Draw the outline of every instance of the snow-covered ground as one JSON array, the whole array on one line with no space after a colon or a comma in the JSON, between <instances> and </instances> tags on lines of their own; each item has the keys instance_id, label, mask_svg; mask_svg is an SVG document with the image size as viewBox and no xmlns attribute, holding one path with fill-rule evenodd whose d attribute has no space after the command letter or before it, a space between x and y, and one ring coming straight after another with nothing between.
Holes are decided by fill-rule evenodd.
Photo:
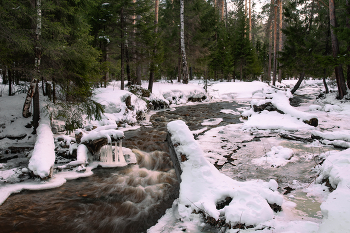
<instances>
[{"instance_id":1,"label":"snow-covered ground","mask_svg":"<svg viewBox=\"0 0 350 233\"><path fill-rule=\"evenodd\" d=\"M190 133L182 133L185 140L193 142L192 146L183 148L183 154L195 154L194 158L183 164L183 174L179 198L153 228L148 232L203 232L206 228L202 215L192 212L201 210L216 220L223 216L231 225L254 226L248 229L227 229L227 232L253 232L259 229L259 232L350 232L350 179L350 149L344 150L350 147L350 126L347 122L350 116L350 102L346 100L336 100L336 93L331 93L322 98L314 99L323 90L322 81L314 80L305 80L296 94L313 97L295 108L289 105L288 100L292 96L288 88L277 90L262 82L209 82L208 94L204 94L204 81L193 80L187 85L178 83L156 82L151 97L142 98L127 91L121 91L119 82L114 82L106 88L96 89L95 100L106 106L106 112L101 121L85 121L83 133L89 135L87 129L93 127L117 127L116 122L123 122L121 132L137 128L139 124L147 124L147 122L136 122L140 112L147 115L147 101L161 100L173 107L194 103L187 101L190 97L199 99L206 95L204 102L227 101L238 101L247 107L236 112L226 108L220 111L227 114L242 115L249 118L242 119L240 124L217 126L224 119L213 118L202 121L203 129ZM319 161L324 160L322 164L316 164L314 169L315 181L308 184L294 180L290 182L298 192L292 195L281 195L277 180L248 180L238 181L231 178L229 173L219 172L212 164L224 165L226 156L234 151L237 144L252 140L256 134L267 135L278 133L291 133L308 137L312 136L318 139L303 146L329 152L317 154ZM44 189L60 186L69 179L91 175L97 163L91 163L83 168L79 167L74 170L54 173L52 178L45 181L31 180L18 183L20 177L28 173L28 162L18 165L17 160L27 158L19 158L0 164L0 205L12 193L27 189ZM1 156L5 156L5 149L14 144L26 144L34 146L35 140L44 140L45 136L53 138L43 127L42 137L31 135L31 129L23 127L32 119L24 119L21 114L25 95L5 96L6 88L4 92L0 100L0 148ZM271 138L261 154L251 158L247 162L264 170L287 166L298 162L297 149L282 143L278 138ZM300 211L300 200L304 198L321 204L318 214L322 219L308 216L306 212ZM265 103L270 102L285 114L274 111L253 112L252 106ZM215 208L215 201L223 197L231 197L233 201L219 211ZM314 127L302 122L314 117L318 118L318 126ZM272 211L267 203L281 205L283 211L276 213ZM129 155L129 162L136 162L129 148L123 148L124 155ZM295 84L297 80L285 80L280 86L289 87ZM170 126L182 132L187 127L180 123ZM29 168L38 166L40 162L32 159ZM131 97L131 107L126 105L125 100L127 96ZM313 162L315 156L304 155L307 161ZM10 139L12 135L20 136L26 135L21 139ZM343 147L342 151L336 150L332 151L333 146ZM53 149L49 141L50 146L44 147L43 154L47 148ZM192 134L200 134L195 141ZM329 184L334 191L330 190L325 184ZM306 197L297 197L301 193ZM81 149L79 155L85 151Z\"/></svg>"}]
</instances>

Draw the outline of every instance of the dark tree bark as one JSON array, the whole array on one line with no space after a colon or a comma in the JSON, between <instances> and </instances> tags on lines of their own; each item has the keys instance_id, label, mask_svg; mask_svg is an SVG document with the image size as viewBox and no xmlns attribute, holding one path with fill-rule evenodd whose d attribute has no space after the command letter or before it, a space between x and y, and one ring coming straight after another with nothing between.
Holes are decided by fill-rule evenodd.
<instances>
[{"instance_id":1,"label":"dark tree bark","mask_svg":"<svg viewBox=\"0 0 350 233\"><path fill-rule=\"evenodd\" d=\"M129 49L127 44L125 47L126 63L126 68L127 76L128 84L126 85L132 85L131 73L130 68L130 64Z\"/></svg>"},{"instance_id":2,"label":"dark tree bark","mask_svg":"<svg viewBox=\"0 0 350 233\"><path fill-rule=\"evenodd\" d=\"M11 68L9 69L8 70L8 77L9 91L9 96L12 96L12 72Z\"/></svg>"},{"instance_id":3,"label":"dark tree bark","mask_svg":"<svg viewBox=\"0 0 350 233\"><path fill-rule=\"evenodd\" d=\"M346 0L346 7L347 13L346 22L346 26L350 31L350 1L348 0ZM348 64L347 67L347 86L350 90L350 64ZM350 53L350 43L348 40L347 49L349 55Z\"/></svg>"},{"instance_id":4,"label":"dark tree bark","mask_svg":"<svg viewBox=\"0 0 350 233\"><path fill-rule=\"evenodd\" d=\"M155 64L153 60L152 59L150 66L150 71L149 84L148 89L151 93L152 92L154 79L155 68ZM155 33L157 33L158 15L159 4L159 0L155 0L155 19L154 24L156 25L155 29ZM153 51L153 55L155 56L157 52L156 49L156 45L155 43L155 47Z\"/></svg>"},{"instance_id":5,"label":"dark tree bark","mask_svg":"<svg viewBox=\"0 0 350 233\"><path fill-rule=\"evenodd\" d=\"M305 72L301 72L303 73L300 73L300 76L298 81L291 91L292 94L296 93L295 92L300 86L303 80L304 80Z\"/></svg>"},{"instance_id":6,"label":"dark tree bark","mask_svg":"<svg viewBox=\"0 0 350 233\"><path fill-rule=\"evenodd\" d=\"M37 81L36 84L35 91L33 99L33 126L34 128L32 134L36 134L36 130L39 124L40 114L39 97L39 87L38 85L39 81Z\"/></svg>"},{"instance_id":7,"label":"dark tree bark","mask_svg":"<svg viewBox=\"0 0 350 233\"><path fill-rule=\"evenodd\" d=\"M326 82L327 75L326 70L325 68L324 71L323 82L325 89L325 93L328 94L329 92L328 86Z\"/></svg>"},{"instance_id":8,"label":"dark tree bark","mask_svg":"<svg viewBox=\"0 0 350 233\"><path fill-rule=\"evenodd\" d=\"M273 76L273 85L274 87L276 82L277 66L277 4L275 4L274 7L274 59Z\"/></svg>"},{"instance_id":9,"label":"dark tree bark","mask_svg":"<svg viewBox=\"0 0 350 233\"><path fill-rule=\"evenodd\" d=\"M337 27L335 11L335 5L334 0L329 0L329 10L331 30L332 51L333 57L336 59L338 55L339 51L339 45L337 37L335 33L334 32L334 28L336 28ZM342 65L340 63L339 65L335 67L335 72L338 89L338 95L339 99L342 99L346 93L346 87L345 82Z\"/></svg>"},{"instance_id":10,"label":"dark tree bark","mask_svg":"<svg viewBox=\"0 0 350 233\"><path fill-rule=\"evenodd\" d=\"M124 23L123 6L121 9L121 17L120 15L121 19L121 90L124 90L124 46L125 48L124 43Z\"/></svg>"}]
</instances>

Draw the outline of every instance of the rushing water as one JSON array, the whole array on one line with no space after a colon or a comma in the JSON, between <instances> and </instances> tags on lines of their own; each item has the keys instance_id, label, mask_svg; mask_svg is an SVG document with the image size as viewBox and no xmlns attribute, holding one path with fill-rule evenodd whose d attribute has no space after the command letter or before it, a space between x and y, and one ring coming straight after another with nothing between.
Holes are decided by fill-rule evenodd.
<instances>
[{"instance_id":1,"label":"rushing water","mask_svg":"<svg viewBox=\"0 0 350 233\"><path fill-rule=\"evenodd\" d=\"M201 124L205 119L218 118L224 118L218 126L207 126L207 131L211 128L240 122L239 115L222 113L221 109L230 109L237 112L237 108L244 107L234 102L218 102L220 103L202 104L178 107L173 111L166 110L158 112L151 117L152 127L142 126L139 130L125 132L124 147L133 149L139 163L122 168L100 168L94 169L94 176L69 181L59 188L42 191L26 191L10 196L0 208L0 232L124 232L144 232L160 218L178 195L178 189L179 185L169 156L166 141L166 124L172 120L184 120L191 130L197 130L203 128ZM237 180L258 179L268 180L275 178L281 187L280 192L284 192L283 188L291 185L295 179L302 183L310 183L315 175L311 170L314 164L310 157L310 149L300 144L270 137L246 142L236 142L238 150L233 151L228 163L220 168L221 172ZM258 166L251 163L253 158L262 157L270 148L270 144L277 140L282 140L278 142L289 148L295 147L295 155L299 159L294 163L290 163L283 167L270 168ZM305 196L303 202L297 203L303 212L311 209L310 214L305 213L311 217L319 217L319 204ZM301 206L306 206L312 202L312 208L302 208Z\"/></svg>"}]
</instances>

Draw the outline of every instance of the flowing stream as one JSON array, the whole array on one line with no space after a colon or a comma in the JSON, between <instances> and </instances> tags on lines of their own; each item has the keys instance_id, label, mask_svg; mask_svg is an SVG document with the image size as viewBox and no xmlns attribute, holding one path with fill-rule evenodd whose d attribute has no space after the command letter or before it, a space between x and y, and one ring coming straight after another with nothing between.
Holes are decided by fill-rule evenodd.
<instances>
[{"instance_id":1,"label":"flowing stream","mask_svg":"<svg viewBox=\"0 0 350 233\"><path fill-rule=\"evenodd\" d=\"M159 111L150 117L152 127L146 125L137 130L125 132L125 140L123 140L123 146L134 150L138 160L138 164L120 168L95 168L93 176L69 181L61 187L49 190L39 191L24 191L10 196L0 208L0 232L92 232L144 232L158 220L172 204L178 195L179 185L169 156L166 141L166 124L171 121L180 119L184 121L192 131L204 128L201 124L205 119L220 118L224 120L217 125L208 125L206 130L220 126L240 123L240 115L223 113L222 109L230 109L234 112L246 105L233 102L219 102L215 103L203 104L176 107L176 110L167 110ZM311 170L315 164L312 158L311 149L297 142L293 142L276 138L272 136L244 142L237 142L237 148L228 159L229 162L217 167L225 174L237 180L258 179L267 180L276 179L280 186L280 193L285 192L284 188L291 186L296 182L304 184L311 183L315 175ZM256 166L251 162L253 158L262 157L270 148L271 140L279 140L281 144L296 151L295 155L299 159L294 163L290 163L283 167L276 168ZM312 218L320 218L319 211L319 203L297 189L289 199L304 199L296 204L300 206L301 213Z\"/></svg>"}]
</instances>

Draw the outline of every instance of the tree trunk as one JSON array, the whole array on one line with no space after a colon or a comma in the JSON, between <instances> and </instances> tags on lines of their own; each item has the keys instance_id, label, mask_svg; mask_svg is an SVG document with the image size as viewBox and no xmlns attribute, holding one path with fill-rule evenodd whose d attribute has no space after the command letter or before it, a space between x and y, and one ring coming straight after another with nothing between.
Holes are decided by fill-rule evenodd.
<instances>
[{"instance_id":1,"label":"tree trunk","mask_svg":"<svg viewBox=\"0 0 350 233\"><path fill-rule=\"evenodd\" d=\"M125 47L126 64L126 69L128 84L126 85L132 85L131 74L130 68L130 64L129 49L127 43Z\"/></svg>"},{"instance_id":2,"label":"tree trunk","mask_svg":"<svg viewBox=\"0 0 350 233\"><path fill-rule=\"evenodd\" d=\"M13 95L12 90L12 69L10 69L12 68L8 69L8 80L9 84L8 82L9 86L9 96L12 96Z\"/></svg>"},{"instance_id":3,"label":"tree trunk","mask_svg":"<svg viewBox=\"0 0 350 233\"><path fill-rule=\"evenodd\" d=\"M108 80L109 80L109 69L106 65L106 69L108 70L105 71L104 80L104 88L106 88ZM108 58L108 46L106 41L106 44L104 46L104 60L107 66Z\"/></svg>"},{"instance_id":4,"label":"tree trunk","mask_svg":"<svg viewBox=\"0 0 350 233\"><path fill-rule=\"evenodd\" d=\"M350 29L350 1L348 0L346 0L347 17L346 18L346 27L347 27L349 31ZM347 67L347 86L350 90L350 64L348 64ZM348 39L347 46L348 56L350 53L350 43Z\"/></svg>"},{"instance_id":5,"label":"tree trunk","mask_svg":"<svg viewBox=\"0 0 350 233\"><path fill-rule=\"evenodd\" d=\"M221 21L225 20L224 19L225 12L224 14L224 12L225 0L222 0L221 3Z\"/></svg>"},{"instance_id":6,"label":"tree trunk","mask_svg":"<svg viewBox=\"0 0 350 233\"><path fill-rule=\"evenodd\" d=\"M28 90L26 98L24 104L22 112L22 116L26 118L27 118L32 115L31 114L29 111L31 103L33 97L35 92L36 84L37 80L35 79L33 79L30 84L29 90Z\"/></svg>"},{"instance_id":7,"label":"tree trunk","mask_svg":"<svg viewBox=\"0 0 350 233\"><path fill-rule=\"evenodd\" d=\"M324 70L323 82L325 89L325 93L328 94L329 92L329 91L326 81L327 75L325 67Z\"/></svg>"},{"instance_id":8,"label":"tree trunk","mask_svg":"<svg viewBox=\"0 0 350 233\"><path fill-rule=\"evenodd\" d=\"M334 0L329 0L329 4L330 22L331 27L332 25L331 31L332 51L334 59L338 59L337 58L339 51L339 46L337 37L335 33L334 34L334 29L337 27L335 11L335 5ZM339 65L335 67L335 72L338 89L339 99L342 99L346 93L346 89L343 71L342 65L340 63Z\"/></svg>"},{"instance_id":9,"label":"tree trunk","mask_svg":"<svg viewBox=\"0 0 350 233\"><path fill-rule=\"evenodd\" d=\"M271 74L272 58L272 21L272 6L271 9L269 20L269 24L268 35L269 46L268 63L268 69L267 80L270 81L271 79ZM271 0L271 6L273 5L273 1L275 0Z\"/></svg>"},{"instance_id":10,"label":"tree trunk","mask_svg":"<svg viewBox=\"0 0 350 233\"><path fill-rule=\"evenodd\" d=\"M123 6L121 9L121 16L120 14L121 20L121 90L124 90L124 46L125 48L124 43L124 21L123 10Z\"/></svg>"},{"instance_id":11,"label":"tree trunk","mask_svg":"<svg viewBox=\"0 0 350 233\"><path fill-rule=\"evenodd\" d=\"M180 0L180 20L181 34L180 39L181 37L181 46L182 64L182 79L184 84L187 84L188 82L188 73L187 60L185 48L184 28L184 0Z\"/></svg>"},{"instance_id":12,"label":"tree trunk","mask_svg":"<svg viewBox=\"0 0 350 233\"><path fill-rule=\"evenodd\" d=\"M33 129L34 127L32 134L36 134L36 130L39 124L40 114L39 97L39 87L38 85L39 81L37 81L35 87L35 92L33 98Z\"/></svg>"},{"instance_id":13,"label":"tree trunk","mask_svg":"<svg viewBox=\"0 0 350 233\"><path fill-rule=\"evenodd\" d=\"M298 81L291 91L292 94L296 93L295 92L300 86L303 80L304 80L305 72L301 72L303 73L300 73L300 76Z\"/></svg>"},{"instance_id":14,"label":"tree trunk","mask_svg":"<svg viewBox=\"0 0 350 233\"><path fill-rule=\"evenodd\" d=\"M273 76L273 85L274 87L276 82L277 66L277 7L278 1L277 4L274 5L274 59Z\"/></svg>"},{"instance_id":15,"label":"tree trunk","mask_svg":"<svg viewBox=\"0 0 350 233\"><path fill-rule=\"evenodd\" d=\"M249 0L249 39L251 42L252 38L252 27L251 12L251 8L252 6L251 1L253 0Z\"/></svg>"},{"instance_id":16,"label":"tree trunk","mask_svg":"<svg viewBox=\"0 0 350 233\"><path fill-rule=\"evenodd\" d=\"M283 51L282 50L282 28L283 24L282 17L282 0L279 0L279 52ZM278 80L281 84L282 78L282 70L280 66L280 64L278 64L279 67Z\"/></svg>"},{"instance_id":17,"label":"tree trunk","mask_svg":"<svg viewBox=\"0 0 350 233\"><path fill-rule=\"evenodd\" d=\"M52 94L52 98L54 105L56 102L56 87L55 80L53 80L53 87Z\"/></svg>"},{"instance_id":18,"label":"tree trunk","mask_svg":"<svg viewBox=\"0 0 350 233\"><path fill-rule=\"evenodd\" d=\"M180 55L178 59L178 77L177 81L180 82L181 82L181 72L182 68L181 57L181 48L180 51Z\"/></svg>"},{"instance_id":19,"label":"tree trunk","mask_svg":"<svg viewBox=\"0 0 350 233\"><path fill-rule=\"evenodd\" d=\"M148 89L151 93L152 92L154 79L155 65L153 58L150 65L150 71L149 84ZM157 34L158 15L159 5L159 0L155 0L155 18L154 22L155 26L155 34ZM157 52L156 49L156 44L154 44L153 56L155 57Z\"/></svg>"}]
</instances>

